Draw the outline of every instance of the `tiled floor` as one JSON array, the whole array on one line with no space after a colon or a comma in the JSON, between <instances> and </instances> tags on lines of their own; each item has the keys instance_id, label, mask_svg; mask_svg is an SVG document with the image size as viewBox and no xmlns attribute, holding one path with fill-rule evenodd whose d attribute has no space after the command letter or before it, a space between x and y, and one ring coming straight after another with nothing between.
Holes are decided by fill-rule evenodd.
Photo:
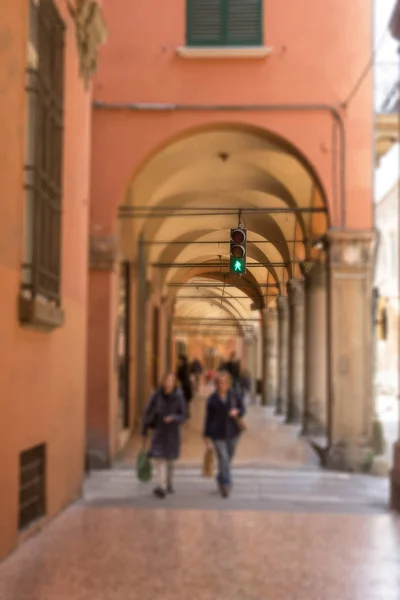
<instances>
[{"instance_id":1,"label":"tiled floor","mask_svg":"<svg viewBox=\"0 0 400 600\"><path fill-rule=\"evenodd\" d=\"M0 567L0 600L314 600L400 600L400 528L393 516L351 516L273 513L246 511L177 511L74 507L68 511L43 534L26 545Z\"/></svg>"},{"instance_id":2,"label":"tiled floor","mask_svg":"<svg viewBox=\"0 0 400 600\"><path fill-rule=\"evenodd\" d=\"M132 466L134 454L131 448L118 468L110 472L92 473L87 482L84 500L66 511L41 534L26 544L0 566L0 600L384 600L400 600L400 520L386 510L387 482L370 477L320 472L304 442L298 439L295 430L280 427L257 408L249 418L250 430L243 439L235 472L234 496L225 501L214 494L214 482L200 478L199 463L202 451L198 418L186 429L184 464L177 472L175 496L163 502L151 498L151 485L138 484Z\"/></svg>"}]
</instances>

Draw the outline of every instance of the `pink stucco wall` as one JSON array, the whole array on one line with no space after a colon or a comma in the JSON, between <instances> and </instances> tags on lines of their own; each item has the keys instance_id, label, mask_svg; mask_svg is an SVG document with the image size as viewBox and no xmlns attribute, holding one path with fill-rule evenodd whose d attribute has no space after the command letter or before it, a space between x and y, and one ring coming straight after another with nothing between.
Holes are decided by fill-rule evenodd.
<instances>
[{"instance_id":1,"label":"pink stucco wall","mask_svg":"<svg viewBox=\"0 0 400 600\"><path fill-rule=\"evenodd\" d=\"M17 309L23 246L24 175L25 115L25 80L28 3L24 0L15 0L0 5L0 140L0 173L2 185L2 199L0 203L0 488L0 558L14 547L18 538L18 472L20 451L46 441L48 454L47 488L48 516L52 516L79 494L84 467L86 324L88 196L89 175L88 168L90 141L90 98L78 76L78 66L73 25L66 13L64 2L58 2L67 26L65 101L64 207L62 257L62 304L66 314L66 323L60 330L48 333L25 329L19 325Z\"/></svg>"},{"instance_id":2,"label":"pink stucco wall","mask_svg":"<svg viewBox=\"0 0 400 600\"><path fill-rule=\"evenodd\" d=\"M103 4L110 32L109 44L103 49L100 69L93 94L96 100L113 103L132 103L136 102L202 104L323 104L338 106L345 101L356 83L370 56L372 33L372 3L364 0L306 0L300 3L294 0L264 0L265 42L273 48L273 54L264 60L236 59L186 60L177 56L176 49L185 44L185 1L133 3L128 0L104 0ZM236 122L252 124L275 132L295 144L311 162L324 185L329 197L332 189L332 123L329 115L323 112L221 113L143 113L94 111L94 145L92 194L96 199L92 222L110 227L115 214L115 206L122 202L128 182L145 159L160 146L175 136L193 127L220 122ZM368 76L348 108L341 110L346 129L346 162L347 226L359 228L370 227L372 223L372 79Z\"/></svg>"}]
</instances>

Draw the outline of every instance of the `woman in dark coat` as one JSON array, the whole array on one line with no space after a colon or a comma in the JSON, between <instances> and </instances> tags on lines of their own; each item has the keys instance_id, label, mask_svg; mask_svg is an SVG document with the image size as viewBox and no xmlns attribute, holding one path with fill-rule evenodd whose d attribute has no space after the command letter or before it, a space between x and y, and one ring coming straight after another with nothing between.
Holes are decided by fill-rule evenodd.
<instances>
[{"instance_id":1,"label":"woman in dark coat","mask_svg":"<svg viewBox=\"0 0 400 600\"><path fill-rule=\"evenodd\" d=\"M177 377L182 389L184 397L186 402L187 408L187 416L190 417L189 405L192 399L193 395L192 384L190 376L190 370L188 361L186 356L180 355L178 360Z\"/></svg>"},{"instance_id":2,"label":"woman in dark coat","mask_svg":"<svg viewBox=\"0 0 400 600\"><path fill-rule=\"evenodd\" d=\"M155 496L163 499L167 493L173 493L173 479L174 463L180 456L180 425L185 421L186 415L185 401L181 391L177 386L176 374L170 373L165 377L161 388L153 394L146 408L143 419L142 434L146 448L149 429L153 430L150 449L150 455L154 461L157 477L157 486L154 491Z\"/></svg>"}]
</instances>

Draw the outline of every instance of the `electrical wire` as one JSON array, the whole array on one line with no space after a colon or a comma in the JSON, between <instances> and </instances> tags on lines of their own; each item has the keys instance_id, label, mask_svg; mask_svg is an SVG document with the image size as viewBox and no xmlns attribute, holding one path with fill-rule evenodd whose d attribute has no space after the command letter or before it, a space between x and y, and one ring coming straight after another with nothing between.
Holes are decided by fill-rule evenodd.
<instances>
[{"instance_id":1,"label":"electrical wire","mask_svg":"<svg viewBox=\"0 0 400 600\"><path fill-rule=\"evenodd\" d=\"M342 106L343 108L347 108L354 98L358 92L365 80L371 70L376 62L377 56L385 40L388 33L390 20L386 26L373 51L365 67L362 71L357 81L345 100L343 101Z\"/></svg>"}]
</instances>

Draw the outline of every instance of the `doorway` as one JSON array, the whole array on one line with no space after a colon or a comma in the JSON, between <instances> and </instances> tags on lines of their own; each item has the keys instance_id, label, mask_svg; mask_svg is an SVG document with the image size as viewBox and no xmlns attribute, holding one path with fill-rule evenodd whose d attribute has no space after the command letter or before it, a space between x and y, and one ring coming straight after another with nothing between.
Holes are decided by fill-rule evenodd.
<instances>
[{"instance_id":1,"label":"doorway","mask_svg":"<svg viewBox=\"0 0 400 600\"><path fill-rule=\"evenodd\" d=\"M118 387L119 407L120 421L121 429L128 429L130 424L129 390L130 384L130 344L129 340L130 322L130 313L129 309L130 303L130 267L128 262L122 262L120 269L119 310L118 345Z\"/></svg>"},{"instance_id":2,"label":"doorway","mask_svg":"<svg viewBox=\"0 0 400 600\"><path fill-rule=\"evenodd\" d=\"M152 384L154 389L158 388L159 380L159 355L160 351L159 342L159 324L160 314L159 307L155 306L153 310L153 325L152 329L153 333L153 344L152 377Z\"/></svg>"}]
</instances>

